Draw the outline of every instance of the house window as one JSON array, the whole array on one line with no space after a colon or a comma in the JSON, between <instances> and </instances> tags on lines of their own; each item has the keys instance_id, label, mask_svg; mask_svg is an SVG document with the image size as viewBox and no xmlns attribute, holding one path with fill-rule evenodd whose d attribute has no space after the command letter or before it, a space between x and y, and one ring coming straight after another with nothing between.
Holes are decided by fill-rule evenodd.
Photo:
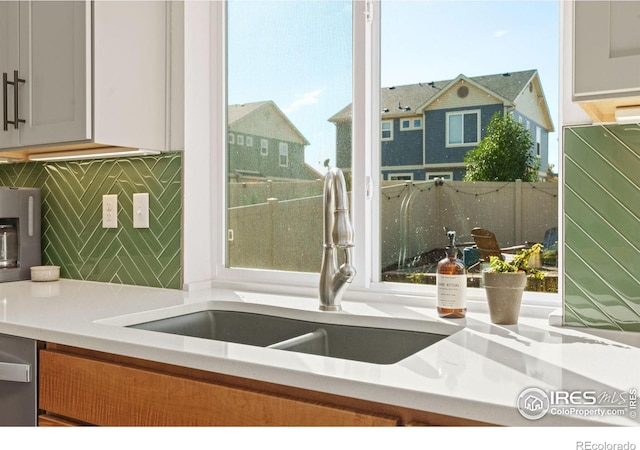
<instances>
[{"instance_id":1,"label":"house window","mask_svg":"<svg viewBox=\"0 0 640 450\"><path fill-rule=\"evenodd\" d=\"M393 120L385 120L381 122L381 140L384 141L389 141L393 140Z\"/></svg>"},{"instance_id":2,"label":"house window","mask_svg":"<svg viewBox=\"0 0 640 450\"><path fill-rule=\"evenodd\" d=\"M433 180L437 178L439 178L445 180L452 180L453 178L453 172L431 172L427 173L426 178L428 180Z\"/></svg>"},{"instance_id":3,"label":"house window","mask_svg":"<svg viewBox=\"0 0 640 450\"><path fill-rule=\"evenodd\" d=\"M269 145L269 141L266 139L261 139L260 143L261 155L266 156L268 155Z\"/></svg>"},{"instance_id":4,"label":"house window","mask_svg":"<svg viewBox=\"0 0 640 450\"><path fill-rule=\"evenodd\" d=\"M237 144L240 145L244 145L244 135L237 135L236 140Z\"/></svg>"},{"instance_id":5,"label":"house window","mask_svg":"<svg viewBox=\"0 0 640 450\"><path fill-rule=\"evenodd\" d=\"M389 174L388 176L388 180L393 181L413 181L414 177L412 173L399 173L395 174Z\"/></svg>"},{"instance_id":6,"label":"house window","mask_svg":"<svg viewBox=\"0 0 640 450\"><path fill-rule=\"evenodd\" d=\"M234 144L235 142L235 135L233 133L229 133L228 136L228 143L230 144Z\"/></svg>"},{"instance_id":7,"label":"house window","mask_svg":"<svg viewBox=\"0 0 640 450\"><path fill-rule=\"evenodd\" d=\"M248 147L253 147L253 138L250 136L246 136L245 141L245 145Z\"/></svg>"},{"instance_id":8,"label":"house window","mask_svg":"<svg viewBox=\"0 0 640 450\"><path fill-rule=\"evenodd\" d=\"M536 126L536 156L540 157L541 155L542 132L541 128L538 126Z\"/></svg>"},{"instance_id":9,"label":"house window","mask_svg":"<svg viewBox=\"0 0 640 450\"><path fill-rule=\"evenodd\" d=\"M289 164L289 147L288 143L281 143L283 142L279 143L279 166L283 167L287 167Z\"/></svg>"},{"instance_id":10,"label":"house window","mask_svg":"<svg viewBox=\"0 0 640 450\"><path fill-rule=\"evenodd\" d=\"M400 119L400 131L417 130L422 129L422 119L420 118L403 118L405 119Z\"/></svg>"},{"instance_id":11,"label":"house window","mask_svg":"<svg viewBox=\"0 0 640 450\"><path fill-rule=\"evenodd\" d=\"M480 140L480 110L473 110L475 111L451 112L446 113L446 127L447 147L464 146L469 146L477 144Z\"/></svg>"},{"instance_id":12,"label":"house window","mask_svg":"<svg viewBox=\"0 0 640 450\"><path fill-rule=\"evenodd\" d=\"M220 14L227 22L220 32L221 51L212 56L221 62L212 82L221 98L228 92L228 105L253 103L252 111L273 113L267 122L264 114L256 114L253 133L264 138L260 154L268 155L267 139L275 144L268 158L247 158L249 152L228 151L228 172L240 168L266 180L298 171L298 166L310 165L321 175L326 172L322 160L332 167L339 166L340 142L349 148L350 159L345 167L356 228L354 258L359 274L351 286L388 292L412 292L412 286L383 282L383 270L397 263L402 251L407 261L435 248L447 238L441 234L442 226L433 227L433 236L422 232L446 218L445 226L456 230L461 242L469 242L470 228L477 223L498 224L493 210L482 202L491 202L499 209L505 209L499 197L494 197L495 188L472 192L461 185L451 190L453 174L464 170L464 162L433 159L440 154L444 159L461 156L480 141L482 103L464 103L462 109L439 115L442 129L432 128L432 122L398 124L398 129L423 128L426 132L394 137L394 119L381 116L378 98L383 86L398 86L390 95L401 92L401 87L415 80L414 90L423 92L434 101L424 109L429 113L441 111L449 97L436 95L460 72L471 78L518 69L509 51L482 49L506 57L485 70L466 65L466 61L452 62L450 49L438 59L438 46L429 46L429 57L415 58L415 48L406 45L407 21L416 17L432 17L462 36L466 30L456 26L460 11L458 2L389 1L371 2L342 0L301 2L227 0L227 14ZM322 236L321 219L316 220L319 207L318 193L305 192L297 197L293 189L278 190L278 202L273 223L249 215L265 210L266 199L255 197L255 208L238 202L253 200L248 192L227 199L226 216L219 221L216 236L225 236L231 228L236 239L217 249L216 268L221 280L270 282L316 286L322 252L301 245L314 239L295 234L302 230L308 236ZM434 186L433 181L412 180L410 187L399 183L380 183L380 190L365 190L367 180L381 180L381 140L387 153L397 142L405 146L394 154L410 154L414 160L384 162L385 174L393 163L396 177L409 177L417 164L428 176L449 179L445 186ZM512 8L519 10L508 17L516 30L525 29L527 15L514 6L523 2L499 2L498 8L486 12L496 15ZM439 146L435 151L427 145L413 152L406 146L413 136L434 137ZM546 2L531 2L557 31L558 15ZM261 24L276 24L285 16L288 23L304 23L302 27L246 27L249 16ZM537 237L499 237L500 246L519 245L521 240L541 240L545 229ZM537 54L557 65L558 50L552 46ZM441 39L442 30L422 27L431 42ZM285 243L290 256L274 262L273 248L281 249ZM477 204L480 218L469 219L468 204ZM352 56L363 57L369 49L367 64L352 64ZM297 69L290 74L280 68L289 66L296 54ZM453 90L451 96L456 102L478 100L471 93L462 101ZM550 215L553 208L541 209L536 202L536 216ZM477 39L465 34L460 45L474 45ZM367 6L375 9L370 22L363 23ZM493 97L486 113L502 108ZM411 213L402 215L402 205L411 199ZM406 21L384 14L389 6ZM240 188L230 183L217 191L221 193ZM427 286L419 286L421 294L436 292ZM535 202L555 198L550 195L538 195ZM518 78L512 76L497 81L496 86ZM331 103L327 110L314 115L325 102ZM541 79L546 93L552 80ZM271 235L280 236L278 242L266 242ZM226 80L226 86L216 87L219 79ZM291 168L286 171L277 168L284 163ZM322 36L310 44L309 36ZM286 243L278 231L286 230ZM378 71L383 85L376 85ZM424 82L437 75L434 84ZM461 147L452 151L442 151L448 147ZM547 149L546 131L542 148ZM292 144L282 148L280 140ZM441 198L442 211L435 207ZM368 208L369 202L382 207ZM221 183L233 178L226 175ZM331 129L325 135L325 124ZM552 104L549 111L559 109ZM476 11L485 13L484 6Z\"/></svg>"}]
</instances>

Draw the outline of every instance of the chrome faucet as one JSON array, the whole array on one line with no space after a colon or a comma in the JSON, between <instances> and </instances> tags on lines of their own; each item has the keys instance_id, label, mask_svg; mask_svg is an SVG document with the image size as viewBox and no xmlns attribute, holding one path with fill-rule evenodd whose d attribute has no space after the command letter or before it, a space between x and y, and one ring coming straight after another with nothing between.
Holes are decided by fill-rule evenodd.
<instances>
[{"instance_id":1,"label":"chrome faucet","mask_svg":"<svg viewBox=\"0 0 640 450\"><path fill-rule=\"evenodd\" d=\"M326 176L324 185L323 196L324 222L323 227L324 240L322 264L319 289L320 303L320 311L340 311L342 294L357 273L351 263L354 233L349 213L349 203L344 175L339 168L331 168ZM344 263L338 268L338 249L344 249Z\"/></svg>"}]
</instances>

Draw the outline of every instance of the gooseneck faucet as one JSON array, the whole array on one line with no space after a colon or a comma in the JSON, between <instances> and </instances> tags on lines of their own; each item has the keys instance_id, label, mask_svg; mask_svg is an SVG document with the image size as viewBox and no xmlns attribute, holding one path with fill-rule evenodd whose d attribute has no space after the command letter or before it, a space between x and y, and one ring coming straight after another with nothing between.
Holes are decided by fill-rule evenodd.
<instances>
[{"instance_id":1,"label":"gooseneck faucet","mask_svg":"<svg viewBox=\"0 0 640 450\"><path fill-rule=\"evenodd\" d=\"M342 294L357 273L351 263L354 233L349 213L349 201L343 172L338 168L331 168L325 178L323 193L323 200L324 218L323 231L324 239L322 264L319 289L320 303L320 311L340 311ZM338 249L344 250L344 263L338 267Z\"/></svg>"}]
</instances>

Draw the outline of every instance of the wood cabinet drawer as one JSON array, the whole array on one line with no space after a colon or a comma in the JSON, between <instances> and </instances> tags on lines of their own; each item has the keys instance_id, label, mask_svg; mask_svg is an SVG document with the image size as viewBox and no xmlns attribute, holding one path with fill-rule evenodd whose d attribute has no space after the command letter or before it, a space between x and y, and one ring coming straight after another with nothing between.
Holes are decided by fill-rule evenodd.
<instances>
[{"instance_id":1,"label":"wood cabinet drawer","mask_svg":"<svg viewBox=\"0 0 640 450\"><path fill-rule=\"evenodd\" d=\"M40 409L82 422L106 426L288 426L396 426L399 419L386 417L239 388L227 386L171 374L42 349L40 356Z\"/></svg>"}]
</instances>

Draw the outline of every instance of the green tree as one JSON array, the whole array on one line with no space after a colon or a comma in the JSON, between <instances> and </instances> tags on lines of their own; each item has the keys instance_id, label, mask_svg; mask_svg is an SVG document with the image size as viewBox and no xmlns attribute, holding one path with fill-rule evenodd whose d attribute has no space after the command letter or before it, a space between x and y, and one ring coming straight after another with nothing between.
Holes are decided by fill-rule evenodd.
<instances>
[{"instance_id":1,"label":"green tree","mask_svg":"<svg viewBox=\"0 0 640 450\"><path fill-rule=\"evenodd\" d=\"M514 181L518 179L532 182L537 181L540 161L532 152L533 139L531 133L520 123L515 120L511 114L505 114L495 113L488 126L486 136L474 150L469 151L465 157L466 170L465 181Z\"/></svg>"}]
</instances>

